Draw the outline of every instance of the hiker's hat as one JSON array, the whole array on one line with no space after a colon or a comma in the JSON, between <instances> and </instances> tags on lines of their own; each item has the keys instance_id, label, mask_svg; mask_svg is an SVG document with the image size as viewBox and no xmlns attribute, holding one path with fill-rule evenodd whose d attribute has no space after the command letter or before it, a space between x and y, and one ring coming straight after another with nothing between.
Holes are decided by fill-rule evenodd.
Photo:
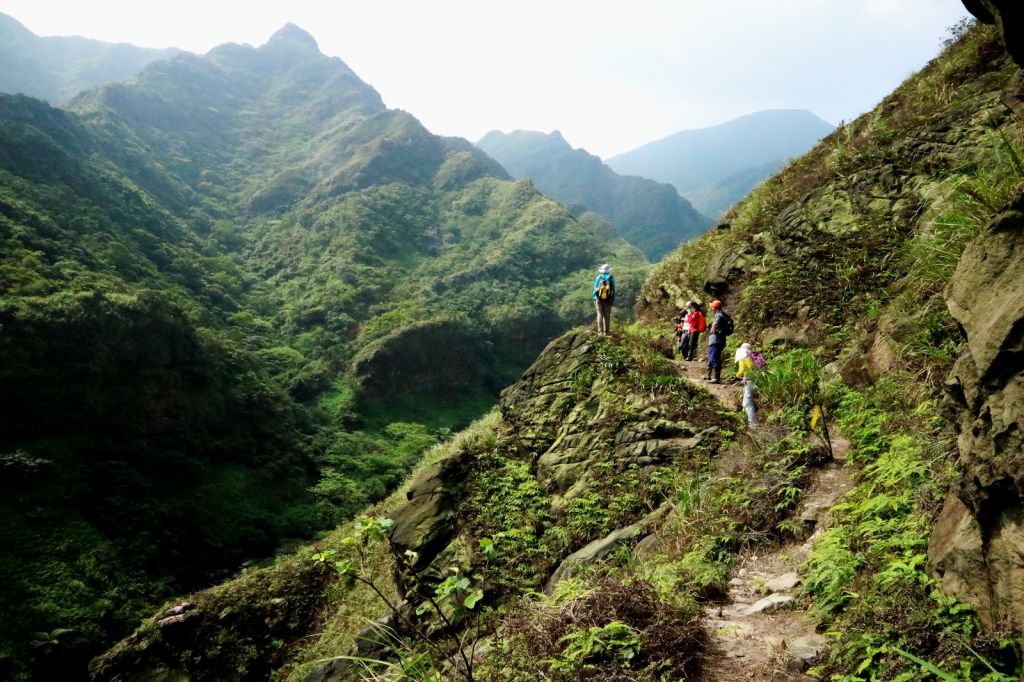
<instances>
[{"instance_id":1,"label":"hiker's hat","mask_svg":"<svg viewBox=\"0 0 1024 682\"><path fill-rule=\"evenodd\" d=\"M739 362L747 357L752 350L751 344L747 343L743 343L737 350L735 354L735 362Z\"/></svg>"},{"instance_id":2,"label":"hiker's hat","mask_svg":"<svg viewBox=\"0 0 1024 682\"><path fill-rule=\"evenodd\" d=\"M600 266L599 271L602 274L606 274L610 273L611 269L610 265L606 263Z\"/></svg>"},{"instance_id":3,"label":"hiker's hat","mask_svg":"<svg viewBox=\"0 0 1024 682\"><path fill-rule=\"evenodd\" d=\"M722 304L720 300L716 299L710 303L710 307L715 310L719 309L720 308Z\"/></svg>"},{"instance_id":4,"label":"hiker's hat","mask_svg":"<svg viewBox=\"0 0 1024 682\"><path fill-rule=\"evenodd\" d=\"M686 308L695 308L697 307L697 303L691 300L686 303Z\"/></svg>"}]
</instances>

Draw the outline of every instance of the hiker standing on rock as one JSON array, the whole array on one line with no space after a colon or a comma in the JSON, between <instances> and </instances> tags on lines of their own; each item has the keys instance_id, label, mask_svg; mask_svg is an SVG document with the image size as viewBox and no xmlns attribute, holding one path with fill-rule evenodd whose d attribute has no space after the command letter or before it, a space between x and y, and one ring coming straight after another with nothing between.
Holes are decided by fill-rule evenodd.
<instances>
[{"instance_id":1,"label":"hiker standing on rock","mask_svg":"<svg viewBox=\"0 0 1024 682\"><path fill-rule=\"evenodd\" d=\"M735 359L737 366L736 376L742 378L744 388L742 406L747 415L748 427L752 429L756 428L756 408L754 402L754 394L756 387L750 375L753 370L764 368L766 363L762 355L753 351L750 343L743 343L736 352Z\"/></svg>"},{"instance_id":2,"label":"hiker standing on rock","mask_svg":"<svg viewBox=\"0 0 1024 682\"><path fill-rule=\"evenodd\" d=\"M711 302L710 306L714 314L713 321L709 328L708 343L707 375L705 380L714 383L721 383L722 353L727 342L727 337L733 330L732 319L723 308L720 300L716 299Z\"/></svg>"},{"instance_id":3,"label":"hiker standing on rock","mask_svg":"<svg viewBox=\"0 0 1024 682\"><path fill-rule=\"evenodd\" d=\"M610 322L611 310L614 300L616 287L614 278L611 274L611 268L609 264L604 264L599 268L599 273L595 280L593 290L593 298L597 314L597 332L603 335L610 335Z\"/></svg>"},{"instance_id":4,"label":"hiker standing on rock","mask_svg":"<svg viewBox=\"0 0 1024 682\"><path fill-rule=\"evenodd\" d=\"M683 352L684 359L688 361L693 361L696 357L698 341L701 333L705 331L707 326L706 319L697 302L693 301L688 301L686 305L687 313L686 320L689 326L689 332L688 343Z\"/></svg>"}]
</instances>

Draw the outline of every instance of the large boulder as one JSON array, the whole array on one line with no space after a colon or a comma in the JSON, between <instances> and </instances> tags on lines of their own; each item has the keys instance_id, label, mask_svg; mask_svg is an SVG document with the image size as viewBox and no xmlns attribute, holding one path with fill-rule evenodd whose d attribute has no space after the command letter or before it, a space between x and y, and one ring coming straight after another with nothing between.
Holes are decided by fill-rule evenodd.
<instances>
[{"instance_id":1,"label":"large boulder","mask_svg":"<svg viewBox=\"0 0 1024 682\"><path fill-rule=\"evenodd\" d=\"M956 425L963 472L954 494L944 508L929 545L929 567L947 591L976 607L984 623L1024 631L1024 193L995 218L965 251L947 292L949 311L962 326L967 338L967 350L957 362L947 384L947 408Z\"/></svg>"},{"instance_id":2,"label":"large boulder","mask_svg":"<svg viewBox=\"0 0 1024 682\"><path fill-rule=\"evenodd\" d=\"M399 579L401 585L409 576L406 572L422 573L453 538L456 528L456 517L464 486L469 455L460 451L441 459L428 467L412 482L407 493L407 502L392 512L391 517L395 524L390 535L390 542L397 555L417 557L401 568Z\"/></svg>"}]
</instances>

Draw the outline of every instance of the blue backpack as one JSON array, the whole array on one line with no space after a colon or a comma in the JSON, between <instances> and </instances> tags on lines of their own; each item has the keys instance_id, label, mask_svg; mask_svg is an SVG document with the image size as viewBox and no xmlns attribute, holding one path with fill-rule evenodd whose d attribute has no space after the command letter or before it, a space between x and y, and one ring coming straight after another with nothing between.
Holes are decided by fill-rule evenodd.
<instances>
[{"instance_id":1,"label":"blue backpack","mask_svg":"<svg viewBox=\"0 0 1024 682\"><path fill-rule=\"evenodd\" d=\"M730 315L724 312L720 312L722 319L720 320L719 329L724 336L729 336L733 335L735 327L733 320Z\"/></svg>"}]
</instances>

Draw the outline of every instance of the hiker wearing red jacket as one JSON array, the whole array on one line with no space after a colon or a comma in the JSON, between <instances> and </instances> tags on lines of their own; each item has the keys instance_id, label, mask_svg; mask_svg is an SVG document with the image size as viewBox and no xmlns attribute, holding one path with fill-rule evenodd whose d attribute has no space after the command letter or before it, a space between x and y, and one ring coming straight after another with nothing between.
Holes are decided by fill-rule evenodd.
<instances>
[{"instance_id":1,"label":"hiker wearing red jacket","mask_svg":"<svg viewBox=\"0 0 1024 682\"><path fill-rule=\"evenodd\" d=\"M686 319L689 326L689 331L688 344L683 353L684 360L692 361L696 358L697 346L700 334L705 331L707 326L706 319L697 302L693 301L689 301L686 306L688 313Z\"/></svg>"}]
</instances>

